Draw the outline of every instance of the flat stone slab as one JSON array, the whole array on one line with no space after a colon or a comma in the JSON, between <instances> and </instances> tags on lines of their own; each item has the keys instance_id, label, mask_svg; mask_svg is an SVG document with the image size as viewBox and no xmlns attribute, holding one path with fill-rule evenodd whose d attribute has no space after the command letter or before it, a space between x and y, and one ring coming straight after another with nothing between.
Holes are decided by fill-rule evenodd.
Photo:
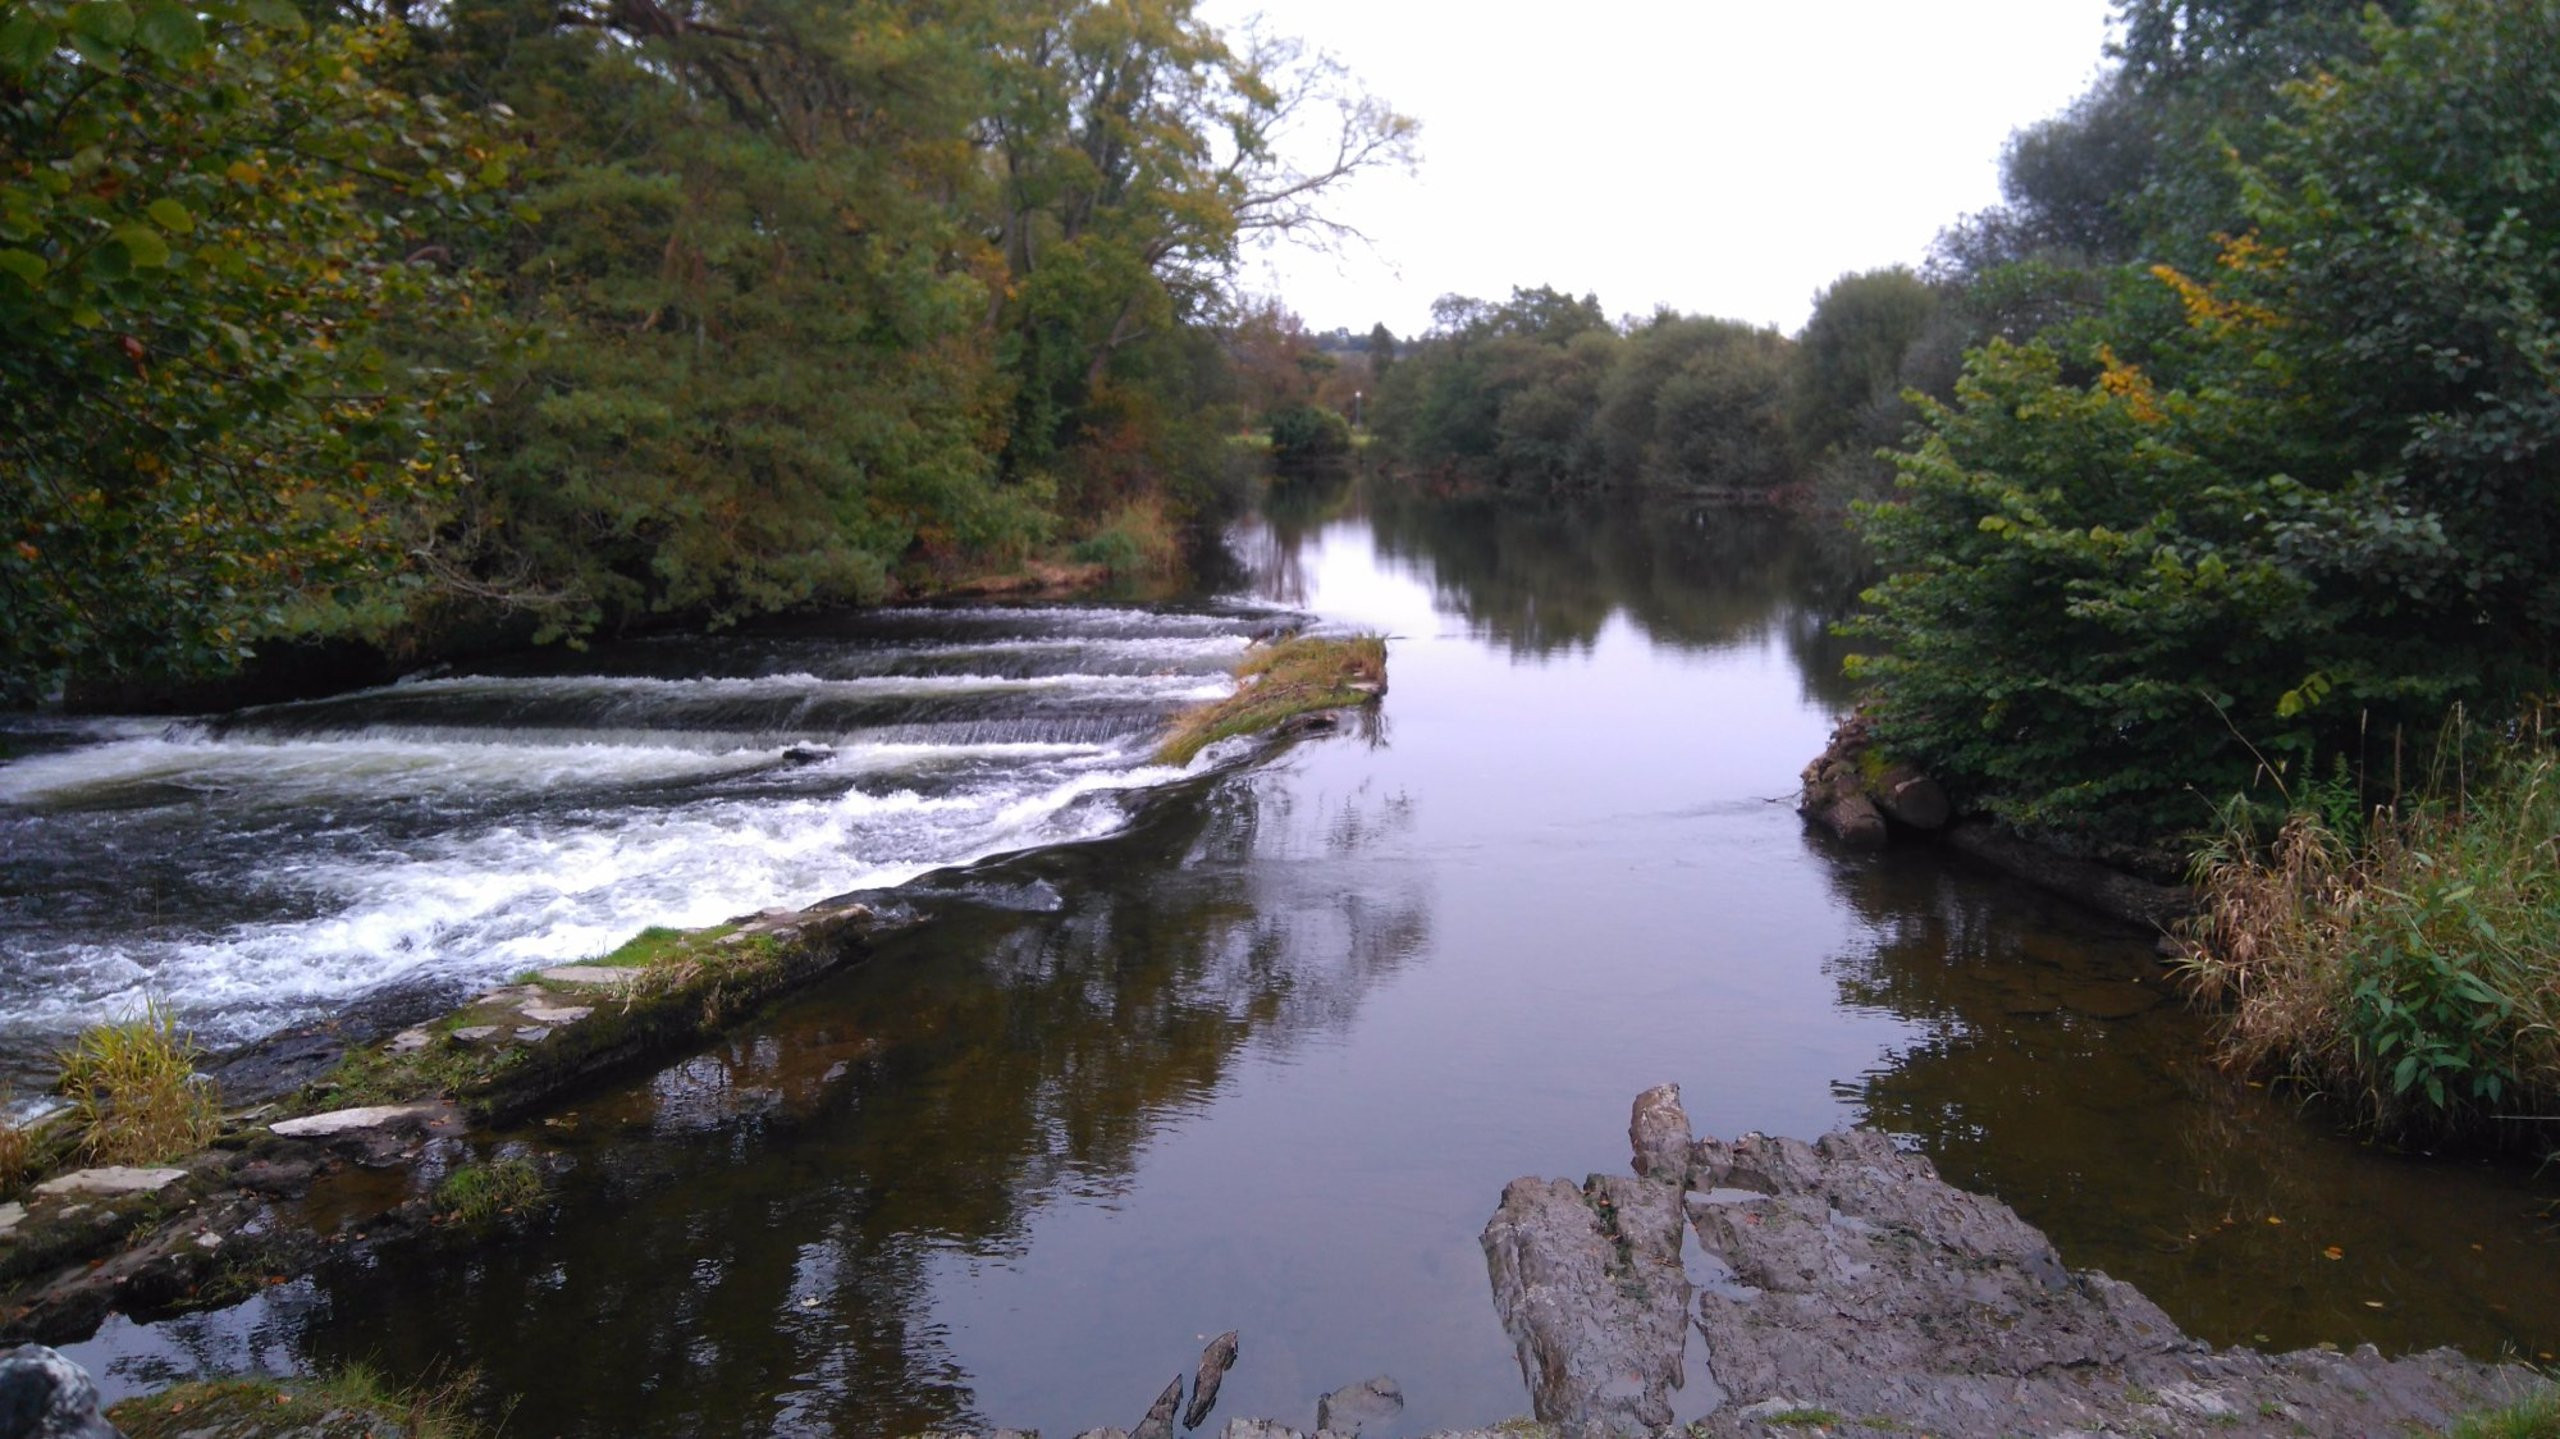
<instances>
[{"instance_id":1,"label":"flat stone slab","mask_svg":"<svg viewBox=\"0 0 2560 1439\"><path fill-rule=\"evenodd\" d=\"M634 983L644 971L636 966L570 965L540 970L540 978L549 983L611 987L622 987Z\"/></svg>"},{"instance_id":2,"label":"flat stone slab","mask_svg":"<svg viewBox=\"0 0 2560 1439\"><path fill-rule=\"evenodd\" d=\"M110 1166L72 1172L36 1186L34 1192L39 1195L58 1196L77 1194L109 1196L155 1193L185 1178L187 1171L173 1168L143 1168Z\"/></svg>"},{"instance_id":3,"label":"flat stone slab","mask_svg":"<svg viewBox=\"0 0 2560 1439\"><path fill-rule=\"evenodd\" d=\"M1514 1180L1485 1237L1497 1302L1516 1340L1537 1415L1563 1439L1630 1439L1662 1431L1660 1393L1681 1381L1680 1357L1659 1326L1667 1303L1651 1213L1677 1202L1697 1247L1683 1265L1695 1288L1686 1381L1711 1407L1682 1430L1687 1439L1756 1439L1775 1432L1919 1431L1946 1439L2087 1436L2267 1436L2439 1433L2460 1416L2513 1402L2548 1382L2524 1366L2483 1364L2448 1349L2388 1360L2372 1349L2275 1354L2212 1347L2186 1334L2139 1291L2098 1271L2068 1269L2048 1239L2001 1202L1948 1186L1926 1159L1873 1132L1831 1134L1814 1143L1761 1136L1689 1142L1685 1167L1669 1162L1688 1126L1668 1085L1639 1099L1631 1132L1640 1179L1574 1187L1558 1181Z\"/></svg>"},{"instance_id":4,"label":"flat stone slab","mask_svg":"<svg viewBox=\"0 0 2560 1439\"><path fill-rule=\"evenodd\" d=\"M0 1205L0 1241L13 1240L18 1226L25 1220L27 1212L23 1204L11 1202Z\"/></svg>"},{"instance_id":5,"label":"flat stone slab","mask_svg":"<svg viewBox=\"0 0 2560 1439\"><path fill-rule=\"evenodd\" d=\"M574 1023L583 1020L593 1013L592 1007L582 1006L562 1006L528 1005L519 1012L526 1018L540 1024L554 1026Z\"/></svg>"},{"instance_id":6,"label":"flat stone slab","mask_svg":"<svg viewBox=\"0 0 2560 1439\"><path fill-rule=\"evenodd\" d=\"M275 1134L294 1138L322 1138L363 1131L422 1126L442 1113L442 1106L434 1104L411 1104L407 1105L358 1107L279 1121L270 1126Z\"/></svg>"}]
</instances>

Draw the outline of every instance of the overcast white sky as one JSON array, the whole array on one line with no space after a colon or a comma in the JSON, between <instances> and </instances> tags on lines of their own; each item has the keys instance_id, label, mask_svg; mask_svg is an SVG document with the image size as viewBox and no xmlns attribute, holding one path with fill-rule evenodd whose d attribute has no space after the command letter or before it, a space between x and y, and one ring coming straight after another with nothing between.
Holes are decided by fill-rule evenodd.
<instances>
[{"instance_id":1,"label":"overcast white sky","mask_svg":"<svg viewBox=\"0 0 2560 1439\"><path fill-rule=\"evenodd\" d=\"M1231 32L1259 11L1269 31L1301 37L1335 54L1373 91L1422 122L1422 163L1412 178L1384 173L1361 180L1334 207L1376 242L1334 257L1287 249L1247 263L1247 286L1279 295L1316 330L1384 322L1401 336L1427 329L1430 300L1448 291L1498 299L1517 285L1596 293L1611 316L1671 308L1800 329L1816 291L1844 272L1918 261L1941 225L1997 200L1997 155L2011 131L2065 106L2095 77L2107 31L2107 0L1585 0L1531 5L1514 0L1203 0L1203 14Z\"/></svg>"}]
</instances>

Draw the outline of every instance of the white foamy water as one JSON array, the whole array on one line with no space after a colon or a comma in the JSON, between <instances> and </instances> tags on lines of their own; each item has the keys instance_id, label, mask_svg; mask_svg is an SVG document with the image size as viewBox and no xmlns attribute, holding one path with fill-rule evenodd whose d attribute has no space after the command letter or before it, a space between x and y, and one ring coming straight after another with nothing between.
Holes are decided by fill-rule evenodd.
<instances>
[{"instance_id":1,"label":"white foamy water","mask_svg":"<svg viewBox=\"0 0 2560 1439\"><path fill-rule=\"evenodd\" d=\"M84 1024L132 1012L148 996L174 1006L208 1043L233 1042L394 985L479 986L536 966L602 955L650 925L699 926L773 906L799 906L1010 850L1097 837L1126 823L1128 793L1182 776L1144 758L1167 716L1220 694L1253 617L1057 609L901 612L853 623L842 639L656 641L586 658L596 673L439 675L308 704L266 707L209 723L57 722L0 769L0 1060L18 1069Z\"/></svg>"}]
</instances>

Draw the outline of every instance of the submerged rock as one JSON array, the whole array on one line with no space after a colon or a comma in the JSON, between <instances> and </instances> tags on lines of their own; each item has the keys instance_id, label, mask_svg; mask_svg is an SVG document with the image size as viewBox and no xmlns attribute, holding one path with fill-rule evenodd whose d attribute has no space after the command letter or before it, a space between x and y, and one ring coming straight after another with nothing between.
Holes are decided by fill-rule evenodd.
<instances>
[{"instance_id":1,"label":"submerged rock","mask_svg":"<svg viewBox=\"0 0 2560 1439\"><path fill-rule=\"evenodd\" d=\"M1345 1436L1358 1435L1364 1428L1384 1426L1402 1412L1405 1401L1400 1387L1391 1376L1381 1375L1324 1395L1317 1404L1318 1431Z\"/></svg>"},{"instance_id":2,"label":"submerged rock","mask_svg":"<svg viewBox=\"0 0 2560 1439\"><path fill-rule=\"evenodd\" d=\"M1197 1429L1213 1409L1225 1375L1239 1356L1239 1335L1232 1330L1217 1337L1204 1349L1194 1381L1192 1399L1183 1416L1183 1428Z\"/></svg>"}]
</instances>

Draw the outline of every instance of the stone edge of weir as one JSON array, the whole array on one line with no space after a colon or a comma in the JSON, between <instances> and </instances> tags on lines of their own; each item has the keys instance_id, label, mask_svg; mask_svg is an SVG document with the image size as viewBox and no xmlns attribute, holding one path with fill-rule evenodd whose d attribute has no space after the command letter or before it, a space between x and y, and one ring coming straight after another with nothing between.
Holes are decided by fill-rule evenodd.
<instances>
[{"instance_id":1,"label":"stone edge of weir","mask_svg":"<svg viewBox=\"0 0 2560 1439\"><path fill-rule=\"evenodd\" d=\"M0 1345L80 1343L113 1312L148 1319L234 1301L260 1285L308 1272L343 1235L380 1242L431 1231L438 1219L421 1174L479 1128L535 1116L591 1085L686 1052L746 1021L776 999L869 956L876 938L917 921L846 897L798 910L772 910L676 937L647 963L556 965L478 994L457 1008L386 1037L334 1022L286 1028L221 1056L212 1073L231 1106L212 1146L148 1169L81 1168L64 1113L35 1134L36 1167L14 1202L0 1203ZM320 1234L299 1209L313 1185L352 1167L403 1180L363 1186L363 1213L333 1204L336 1233ZM1343 732L1378 700L1354 708L1298 713L1276 723L1234 767L1256 765L1298 739Z\"/></svg>"}]
</instances>

